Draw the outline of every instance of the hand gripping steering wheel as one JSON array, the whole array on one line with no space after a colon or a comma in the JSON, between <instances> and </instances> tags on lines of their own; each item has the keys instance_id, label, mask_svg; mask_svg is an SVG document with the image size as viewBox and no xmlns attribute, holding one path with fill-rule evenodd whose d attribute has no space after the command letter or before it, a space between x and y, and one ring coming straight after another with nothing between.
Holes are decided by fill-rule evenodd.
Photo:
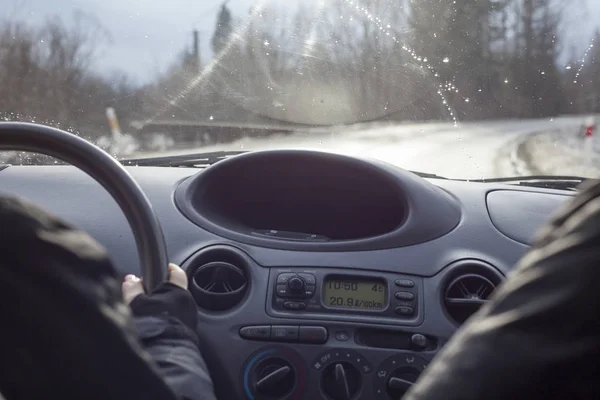
<instances>
[{"instance_id":1,"label":"hand gripping steering wheel","mask_svg":"<svg viewBox=\"0 0 600 400\"><path fill-rule=\"evenodd\" d=\"M168 263L165 240L159 221L149 201L140 187L119 162L107 153L89 142L75 135L58 129L36 124L16 122L0 122L0 150L15 150L40 153L54 157L69 163L85 172L108 191L124 213L133 232L137 246L144 286L149 293L168 278Z\"/></svg>"}]
</instances>

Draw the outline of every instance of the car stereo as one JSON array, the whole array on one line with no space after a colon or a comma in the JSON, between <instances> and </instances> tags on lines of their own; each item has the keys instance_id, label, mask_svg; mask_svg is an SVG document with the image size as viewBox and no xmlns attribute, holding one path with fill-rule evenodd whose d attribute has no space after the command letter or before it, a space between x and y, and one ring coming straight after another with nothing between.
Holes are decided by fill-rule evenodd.
<instances>
[{"instance_id":1,"label":"car stereo","mask_svg":"<svg viewBox=\"0 0 600 400\"><path fill-rule=\"evenodd\" d=\"M269 292L268 309L269 314L275 316L314 318L325 318L335 316L335 320L363 320L375 317L379 323L389 322L395 324L415 324L420 322L420 296L421 278L396 274L365 271L349 269L327 268L310 269L304 268L273 268L270 273L271 291Z\"/></svg>"}]
</instances>

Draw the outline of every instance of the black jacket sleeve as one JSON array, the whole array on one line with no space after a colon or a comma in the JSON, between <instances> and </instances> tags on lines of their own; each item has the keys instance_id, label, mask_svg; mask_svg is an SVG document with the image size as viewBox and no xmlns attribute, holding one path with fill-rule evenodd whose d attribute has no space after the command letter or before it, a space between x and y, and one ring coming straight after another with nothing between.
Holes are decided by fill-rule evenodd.
<instances>
[{"instance_id":1,"label":"black jacket sleeve","mask_svg":"<svg viewBox=\"0 0 600 400\"><path fill-rule=\"evenodd\" d=\"M582 192L559 213L540 233L534 245L497 291L492 300L463 326L428 367L417 383L403 399L407 400L582 399L600 398L600 271L600 185L595 184Z\"/></svg>"},{"instance_id":2,"label":"black jacket sleeve","mask_svg":"<svg viewBox=\"0 0 600 400\"><path fill-rule=\"evenodd\" d=\"M0 352L0 394L7 399L46 399L129 400L133 399L156 400L202 400L214 398L206 366L195 343L195 326L196 310L190 293L167 283L151 297L143 295L133 303L136 315L132 322L131 309L123 302L120 281L105 251L94 239L34 205L21 199L0 197Z\"/></svg>"},{"instance_id":3,"label":"black jacket sleeve","mask_svg":"<svg viewBox=\"0 0 600 400\"><path fill-rule=\"evenodd\" d=\"M158 367L164 379L181 399L190 400L215 400L213 385L206 365L199 351L196 332L197 326L197 313L194 299L188 291L169 283L164 283L150 295L139 295L130 304L132 310L135 317L134 321L138 335L144 347Z\"/></svg>"},{"instance_id":4,"label":"black jacket sleeve","mask_svg":"<svg viewBox=\"0 0 600 400\"><path fill-rule=\"evenodd\" d=\"M138 342L131 321L130 309L123 302L120 281L105 251L94 239L27 201L16 198L0 198L0 393L7 399L99 399L128 400L142 398L146 400L175 400L176 396L162 378L160 372Z\"/></svg>"}]
</instances>

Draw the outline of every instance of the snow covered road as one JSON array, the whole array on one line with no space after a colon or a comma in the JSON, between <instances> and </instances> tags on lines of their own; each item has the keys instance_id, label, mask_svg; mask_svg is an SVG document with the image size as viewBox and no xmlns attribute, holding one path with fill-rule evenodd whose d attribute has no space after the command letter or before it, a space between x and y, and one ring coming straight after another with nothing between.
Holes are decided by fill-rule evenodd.
<instances>
[{"instance_id":1,"label":"snow covered road","mask_svg":"<svg viewBox=\"0 0 600 400\"><path fill-rule=\"evenodd\" d=\"M336 128L329 132L311 133L298 132L291 135L272 136L267 138L246 138L230 143L157 153L139 153L133 157L146 157L225 150L303 149L321 150L353 155L358 155L376 158L399 166L406 169L437 174L451 178L475 179L528 174L532 172L523 160L519 160L516 150L523 141L535 134L550 132L561 132L576 135L584 121L584 117L572 116L552 119L534 120L511 120L461 123L456 127L451 123L433 123L367 126L347 128ZM545 153L536 154L535 149L529 153L535 157L548 158Z\"/></svg>"}]
</instances>

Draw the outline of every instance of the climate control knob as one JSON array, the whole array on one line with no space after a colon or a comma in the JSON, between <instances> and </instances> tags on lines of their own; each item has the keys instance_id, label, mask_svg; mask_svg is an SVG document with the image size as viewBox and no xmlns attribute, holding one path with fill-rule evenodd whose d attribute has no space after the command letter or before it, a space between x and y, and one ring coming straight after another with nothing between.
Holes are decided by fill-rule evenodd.
<instances>
[{"instance_id":1,"label":"climate control knob","mask_svg":"<svg viewBox=\"0 0 600 400\"><path fill-rule=\"evenodd\" d=\"M265 398L282 399L289 395L294 389L296 382L296 373L293 366L289 362L282 358L276 357L269 357L259 362L252 371L250 378L253 391L260 398Z\"/></svg>"},{"instance_id":2,"label":"climate control knob","mask_svg":"<svg viewBox=\"0 0 600 400\"><path fill-rule=\"evenodd\" d=\"M321 380L321 386L324 393L332 400L352 400L360 390L362 378L361 372L352 364L348 362L337 362L329 365L324 369Z\"/></svg>"},{"instance_id":3,"label":"climate control knob","mask_svg":"<svg viewBox=\"0 0 600 400\"><path fill-rule=\"evenodd\" d=\"M305 289L305 282L302 278L298 277L294 277L290 279L289 280L287 284L288 288L291 292L296 294L301 293L303 293Z\"/></svg>"},{"instance_id":4,"label":"climate control knob","mask_svg":"<svg viewBox=\"0 0 600 400\"><path fill-rule=\"evenodd\" d=\"M402 398L418 378L427 365L427 361L421 357L414 354L398 354L387 359L379 366L375 372L374 388L376 400L397 400Z\"/></svg>"},{"instance_id":5,"label":"climate control knob","mask_svg":"<svg viewBox=\"0 0 600 400\"><path fill-rule=\"evenodd\" d=\"M403 396L417 380L419 376L420 372L412 367L403 367L397 369L392 373L387 382L386 392L387 392L391 399L401 399Z\"/></svg>"}]
</instances>

